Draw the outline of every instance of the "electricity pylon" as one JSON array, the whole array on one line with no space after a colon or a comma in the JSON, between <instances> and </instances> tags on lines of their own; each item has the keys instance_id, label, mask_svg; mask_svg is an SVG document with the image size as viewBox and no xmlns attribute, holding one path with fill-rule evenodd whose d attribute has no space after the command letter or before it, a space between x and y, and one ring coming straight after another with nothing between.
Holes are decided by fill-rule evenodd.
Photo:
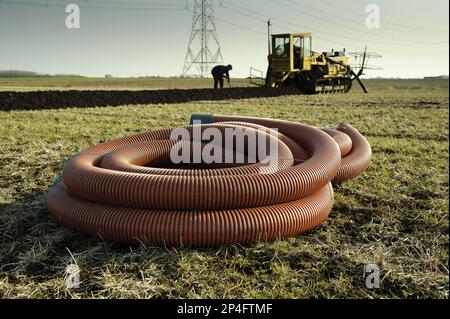
<instances>
[{"instance_id":1,"label":"electricity pylon","mask_svg":"<svg viewBox=\"0 0 450 319\"><path fill-rule=\"evenodd\" d=\"M212 66L223 61L223 60L215 23L213 0L195 0L193 14L192 27L182 75L185 76L195 64L199 72L200 77L207 77Z\"/></svg>"}]
</instances>

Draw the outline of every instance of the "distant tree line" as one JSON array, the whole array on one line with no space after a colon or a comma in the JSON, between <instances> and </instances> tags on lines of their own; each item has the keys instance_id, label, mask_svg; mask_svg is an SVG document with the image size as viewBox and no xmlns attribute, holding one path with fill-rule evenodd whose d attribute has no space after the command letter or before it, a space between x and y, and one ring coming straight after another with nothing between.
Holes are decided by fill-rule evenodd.
<instances>
[{"instance_id":1,"label":"distant tree line","mask_svg":"<svg viewBox=\"0 0 450 319\"><path fill-rule=\"evenodd\" d=\"M47 74L39 74L35 72L30 71L14 70L0 70L0 78L11 78L32 77L77 77L81 78L84 77L79 75L65 74L57 74L53 75Z\"/></svg>"},{"instance_id":2,"label":"distant tree line","mask_svg":"<svg viewBox=\"0 0 450 319\"><path fill-rule=\"evenodd\" d=\"M0 77L36 77L38 74L34 72L29 71L11 70L0 70Z\"/></svg>"}]
</instances>

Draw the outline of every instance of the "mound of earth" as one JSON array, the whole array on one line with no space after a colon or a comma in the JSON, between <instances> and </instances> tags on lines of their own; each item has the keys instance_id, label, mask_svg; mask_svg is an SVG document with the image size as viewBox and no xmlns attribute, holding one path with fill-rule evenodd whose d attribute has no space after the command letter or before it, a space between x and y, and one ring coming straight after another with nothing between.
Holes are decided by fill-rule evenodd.
<instances>
[{"instance_id":1,"label":"mound of earth","mask_svg":"<svg viewBox=\"0 0 450 319\"><path fill-rule=\"evenodd\" d=\"M94 107L127 105L146 104L166 104L183 103L206 100L216 100L239 99L269 97L274 97L284 95L295 95L301 93L296 87L290 87L274 89L270 89L258 87L248 87L246 88L229 88L220 90L206 89L179 89L157 90L127 91L110 91L106 90L100 91L77 91L73 90L65 91L44 91L22 92L0 92L0 110L29 110L50 109L71 108Z\"/></svg>"}]
</instances>

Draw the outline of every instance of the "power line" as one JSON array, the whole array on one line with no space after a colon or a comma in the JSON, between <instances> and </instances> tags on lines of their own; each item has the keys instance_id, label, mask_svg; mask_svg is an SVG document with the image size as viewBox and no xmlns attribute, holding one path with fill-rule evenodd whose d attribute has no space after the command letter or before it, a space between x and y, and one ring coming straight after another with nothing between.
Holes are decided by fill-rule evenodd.
<instances>
[{"instance_id":1,"label":"power line","mask_svg":"<svg viewBox=\"0 0 450 319\"><path fill-rule=\"evenodd\" d=\"M299 9L286 4L278 0L270 0L276 3L287 8L295 11L315 18L325 22L325 23L329 23L335 26L339 26L344 28L348 30L349 28L353 29L353 32L358 32L363 34L367 36L376 37L384 39L386 37L368 32L366 31L354 30L354 28L348 26L341 23L330 22L326 19L321 17ZM413 45L438 45L443 44L438 42L421 42L405 40L397 38L396 44ZM368 40L373 43L384 44L390 44L387 42L380 42L375 40ZM391 36L390 37L391 39L395 39ZM314 9L315 8L309 7L310 8Z\"/></svg>"},{"instance_id":2,"label":"power line","mask_svg":"<svg viewBox=\"0 0 450 319\"><path fill-rule=\"evenodd\" d=\"M323 15L331 17L340 21L346 21L356 26L360 27L362 21L367 17L363 16L359 16L360 20L355 20L348 18L344 16L339 16L323 10L309 6L303 3L300 4L298 1L292 0L287 0L291 3L296 6L303 8L307 8L315 12L323 14ZM397 32L402 33L411 34L411 30L403 30L383 27L383 31ZM340 25L346 28L352 28L348 25L345 25L338 22L329 22L335 25ZM433 32L427 31L417 31L423 33L431 33ZM318 18L327 22L329 20L318 17ZM298 11L300 9L294 8L291 9ZM310 12L307 14L313 16ZM377 35L371 34L373 37ZM367 33L369 32L364 32ZM381 37L383 36L378 36Z\"/></svg>"},{"instance_id":3,"label":"power line","mask_svg":"<svg viewBox=\"0 0 450 319\"><path fill-rule=\"evenodd\" d=\"M267 20L265 20L259 17L260 16L256 17L255 16L241 11L228 6L229 5L223 5L223 8L232 11L241 15L245 16L262 23L266 23ZM326 40L330 42L334 42L340 45L342 44L342 43L328 39L320 38L321 37L316 37L317 39ZM280 20L271 17L267 17L267 18L271 18L272 20L276 20L280 22L282 24L289 25L289 23L287 22L283 22ZM281 26L277 23L272 23L272 26L279 27ZM266 33L261 31L259 31L253 30L256 32L266 35ZM318 47L325 50L328 48L317 46Z\"/></svg>"},{"instance_id":4,"label":"power line","mask_svg":"<svg viewBox=\"0 0 450 319\"><path fill-rule=\"evenodd\" d=\"M307 12L296 7L291 6L282 2L278 0L271 0L276 3L289 9L313 17L331 25L335 26L339 26L347 30L351 29L353 32L357 32L365 35L366 36L377 37L375 38L385 39L385 36L372 33L374 32L369 32L356 29L354 27L338 22L332 22L327 19L320 16L315 15L309 12ZM406 44L404 45L413 44L418 44L417 41L404 40L404 38L398 38L389 36L390 39L397 40L397 44ZM303 4L301 6L317 12L323 12L324 15L330 15L325 12ZM424 42L420 42L421 45L428 44L434 45L437 43ZM357 23L358 27L361 28L361 23ZM388 31L388 30L384 28L382 29ZM330 16L337 17L332 15ZM339 20L343 20L342 18ZM292 0L289 1L293 2Z\"/></svg>"},{"instance_id":5,"label":"power line","mask_svg":"<svg viewBox=\"0 0 450 319\"><path fill-rule=\"evenodd\" d=\"M224 8L226 9L247 17L257 21L261 23L266 21L260 16L264 15L266 18L270 18L273 20L277 20L277 19L264 14L265 13L257 12L257 11L242 7L240 7L241 11L231 6L225 5ZM336 43L340 45L346 46L348 43L344 45L342 42L327 38L321 37L317 37L317 36L314 38L321 40L329 42ZM289 22L283 21L278 19L278 22L280 22L280 24L288 25L288 24L297 26L299 25L295 24ZM316 45L317 48L326 50L329 49L322 46L318 46ZM263 32L253 30L251 30L262 34L266 34ZM246 12L245 13L242 9L246 10ZM448 43L440 43L443 44L447 44L448 46ZM275 24L275 26L280 26L277 24ZM394 45L398 44L399 43L395 43ZM387 44L383 42L383 44ZM390 45L392 46L392 44L388 44ZM251 14L248 13L251 12Z\"/></svg>"},{"instance_id":6,"label":"power line","mask_svg":"<svg viewBox=\"0 0 450 319\"><path fill-rule=\"evenodd\" d=\"M250 18L259 22L264 22L264 24L266 20L264 20L259 17L262 14L256 12L252 10L246 10L249 12L255 12L254 14L258 14L258 18L253 15L251 15L240 10L238 10L228 6L229 5L224 5L223 7L228 10L235 12L239 14ZM281 25L292 25L298 27L299 25L284 21L270 16L265 16L273 21L277 21L278 22L274 23L271 24L275 27L281 27ZM331 39L323 38L319 37L315 37L316 39L323 40L330 42L333 42L337 44L342 45L342 43L338 41L335 41ZM326 49L325 47L321 47L322 49ZM287 27L290 28L292 27Z\"/></svg>"},{"instance_id":7,"label":"power line","mask_svg":"<svg viewBox=\"0 0 450 319\"><path fill-rule=\"evenodd\" d=\"M361 42L361 40L356 38L351 37L341 34L337 34L309 27L306 27L298 24L283 20L277 18L272 16L267 15L264 13L260 12L238 5L234 3L229 3L228 1L224 1L224 3L228 3L232 6L238 8L240 12L242 11L250 12L255 15L260 16L264 16L273 20L282 25L290 25L304 29L308 29L317 33L322 34L329 35L329 36L338 38L345 39L356 42ZM394 43L384 42L373 40L368 40L366 39L369 43L385 45L398 45L398 42ZM341 45L344 43L340 42L331 39L327 39L323 37L316 37L317 39L321 39L330 42L338 43ZM425 44L422 42L412 42L409 44L404 44L410 46L419 45L423 46ZM448 44L448 42L443 43L425 43L428 45L437 45Z\"/></svg>"},{"instance_id":8,"label":"power line","mask_svg":"<svg viewBox=\"0 0 450 319\"><path fill-rule=\"evenodd\" d=\"M238 28L244 29L252 32L264 35L266 35L266 32L261 32L263 31L258 30L245 26L241 24L234 23L223 19L219 18L216 17L216 20L229 25L234 26Z\"/></svg>"},{"instance_id":9,"label":"power line","mask_svg":"<svg viewBox=\"0 0 450 319\"><path fill-rule=\"evenodd\" d=\"M287 21L279 19L275 17L267 15L266 14L234 4L231 4L234 6L240 9L240 10L235 9L228 6L229 5L224 5L224 8L233 11L237 13L251 18L260 22L263 20L259 16L264 16L271 19L272 21L276 21L276 23L271 23L275 26L280 26L284 25L285 27L288 26L287 28L291 28L292 26L297 27L304 29L308 29L304 26ZM346 46L342 42L327 38L319 36L315 36L316 39L322 40ZM319 33L329 34L333 36L337 35L325 32L324 32L317 29L309 28L312 31L316 31ZM254 15L250 15L242 11L244 10L253 14ZM349 39L359 42L359 40L352 38ZM257 15L258 17L253 16Z\"/></svg>"},{"instance_id":10,"label":"power line","mask_svg":"<svg viewBox=\"0 0 450 319\"><path fill-rule=\"evenodd\" d=\"M262 19L259 15L255 17L255 15L252 15L244 12L240 10L236 9L231 6L225 5L224 3L223 7L228 10L240 14L240 15L248 17L255 20L259 22L266 23L267 20L263 18Z\"/></svg>"},{"instance_id":11,"label":"power line","mask_svg":"<svg viewBox=\"0 0 450 319\"><path fill-rule=\"evenodd\" d=\"M411 26L408 26L392 22L382 17L381 21L386 24L407 29L403 31L414 32L425 32L442 33L446 33L449 31L441 30L419 29L416 28ZM360 17L364 16L359 12L340 6L327 0L319 0L327 5L338 9L354 15Z\"/></svg>"},{"instance_id":12,"label":"power line","mask_svg":"<svg viewBox=\"0 0 450 319\"><path fill-rule=\"evenodd\" d=\"M5 0L0 0L0 5L2 4L11 5L15 4L22 5L41 6L48 7L64 7L67 5L59 3L39 2L34 1L34 2L25 1L17 0L19 1ZM93 7L92 4L99 2L112 4L129 5L137 6L146 4L142 2L127 2L127 3L115 1L99 0L94 1L85 2L83 5L88 4L90 5L86 7L99 8L111 8L107 6L97 6ZM131 7L128 9L146 9L151 10L172 11L170 10L182 11L187 10L191 12L193 10L189 10L186 3L185 7L166 7L165 3L163 7ZM216 17L216 20L229 25L252 32L262 34L266 34L263 32L241 24L232 22ZM127 9L129 8L117 7L111 7L114 9Z\"/></svg>"},{"instance_id":13,"label":"power line","mask_svg":"<svg viewBox=\"0 0 450 319\"><path fill-rule=\"evenodd\" d=\"M184 7L163 7L141 6L130 6L130 3L124 4L123 2L123 6L116 6L97 4L91 0L90 2L86 2L80 3L80 7L99 9L114 9L137 10L141 10L164 11L184 11L187 9ZM20 1L4 0L0 0L0 4L13 5L26 5L30 6L53 7L66 7L67 4L51 2L33 1L34 2L18 0ZM114 4L119 4L118 2Z\"/></svg>"},{"instance_id":14,"label":"power line","mask_svg":"<svg viewBox=\"0 0 450 319\"><path fill-rule=\"evenodd\" d=\"M79 0L77 1L82 1L86 3L91 3L100 2L102 3L116 5L114 4L129 5L141 5L146 6L152 4L150 5L154 5L164 7L171 7L169 6L181 7L177 4L163 3L154 3L153 1L149 4L148 2L144 2L128 1L124 2L123 0L121 1L107 0Z\"/></svg>"}]
</instances>

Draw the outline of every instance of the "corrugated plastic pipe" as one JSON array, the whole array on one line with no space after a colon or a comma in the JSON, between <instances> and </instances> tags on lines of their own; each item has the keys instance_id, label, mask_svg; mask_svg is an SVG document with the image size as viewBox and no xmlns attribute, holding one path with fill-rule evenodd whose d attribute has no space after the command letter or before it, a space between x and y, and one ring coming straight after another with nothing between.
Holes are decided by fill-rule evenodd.
<instances>
[{"instance_id":1,"label":"corrugated plastic pipe","mask_svg":"<svg viewBox=\"0 0 450 319\"><path fill-rule=\"evenodd\" d=\"M348 124L343 124L334 129L327 128L321 129L298 123L271 119L225 116L196 115L190 120L200 119L203 123L184 127L190 133L197 129L217 128L221 133L230 128L243 128L256 132L277 145L277 164L268 171L261 170L268 165L263 161L252 163L220 165L215 164L177 165L170 162L170 150L176 143L187 143L194 147L196 141L176 141L169 139L173 129L162 129L113 140L93 146L79 153L66 163L62 182L49 191L47 203L49 211L59 223L82 233L121 243L175 246L211 246L236 243L248 243L260 240L271 240L300 233L314 228L327 217L332 207L333 199L332 181L339 182L355 177L369 166L371 159L371 150L367 141L358 131Z\"/></svg>"}]
</instances>

